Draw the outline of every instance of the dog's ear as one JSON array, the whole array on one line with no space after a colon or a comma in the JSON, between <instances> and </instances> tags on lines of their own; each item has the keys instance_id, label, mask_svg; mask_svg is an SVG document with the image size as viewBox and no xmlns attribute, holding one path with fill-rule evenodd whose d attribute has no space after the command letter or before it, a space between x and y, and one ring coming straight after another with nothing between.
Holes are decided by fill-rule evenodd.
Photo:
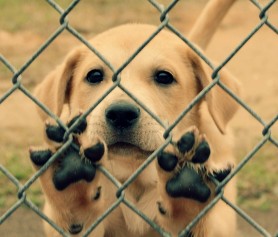
<instances>
[{"instance_id":1,"label":"dog's ear","mask_svg":"<svg viewBox=\"0 0 278 237\"><path fill-rule=\"evenodd\" d=\"M41 102L45 105L54 113L58 116L60 116L62 111L63 106L69 102L69 98L71 87L71 81L74 74L74 71L79 61L82 54L80 49L76 49L68 55L63 63L54 70L47 75L44 79L41 84L39 84L35 91L35 95L39 100ZM43 121L44 121L49 117L43 110L39 108L39 114Z\"/></svg>"},{"instance_id":2,"label":"dog's ear","mask_svg":"<svg viewBox=\"0 0 278 237\"><path fill-rule=\"evenodd\" d=\"M220 132L224 134L226 126L233 116L239 107L237 102L220 87L216 85L206 94L205 99L207 103L209 112L213 119ZM205 71L204 67L196 54L192 52L189 52L189 58L191 62L196 81L199 88L199 92L211 83L212 79L209 74ZM231 90L231 91L237 95L241 94L239 82L230 74L226 71L221 70L220 75L220 81Z\"/></svg>"}]
</instances>

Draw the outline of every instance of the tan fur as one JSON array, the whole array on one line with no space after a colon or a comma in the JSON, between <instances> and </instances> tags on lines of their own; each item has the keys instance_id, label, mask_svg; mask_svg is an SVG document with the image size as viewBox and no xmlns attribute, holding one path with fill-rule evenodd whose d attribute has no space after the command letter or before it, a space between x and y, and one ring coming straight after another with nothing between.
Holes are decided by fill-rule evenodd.
<instances>
[{"instance_id":1,"label":"tan fur","mask_svg":"<svg viewBox=\"0 0 278 237\"><path fill-rule=\"evenodd\" d=\"M218 27L222 20L225 16L232 5L234 4L235 0L216 0L212 1L209 1L205 8L202 12L200 16L198 17L197 21L191 31L190 30L189 39L191 40L200 47L204 50L207 46Z\"/></svg>"},{"instance_id":2,"label":"tan fur","mask_svg":"<svg viewBox=\"0 0 278 237\"><path fill-rule=\"evenodd\" d=\"M167 125L172 123L203 88L207 86L212 82L210 69L201 62L197 55L172 33L162 30L121 73L121 84L145 105ZM80 46L72 51L65 60L63 64L49 74L36 90L37 98L59 117L68 109L66 117L71 118L81 111L85 111L97 101L113 84L111 78L113 73L100 59L84 46ZM148 156L164 142L163 134L165 130L141 108L140 123L130 136L131 145L124 147L112 146L111 133L105 122L104 113L107 107L116 101L126 101L137 104L119 88L115 88L87 117L88 127L84 136L91 141L102 139L107 144L107 150L101 162L120 182L125 182L128 178L144 161ZM52 175L54 167L50 167L41 178L42 187L46 195L45 213L63 229L68 230L70 223L84 223L84 231L77 236L81 236L90 225L117 200L115 193L117 189L104 175L98 172L95 180L91 183L80 182L69 186L66 190L60 192L55 189L52 183ZM190 222L207 203L203 204L189 199L173 199L168 196L163 185L159 180L165 179L163 172L156 166L156 162L152 162L125 191L125 198L149 217L175 236ZM200 133L205 134L211 146L212 153L206 166L208 170L225 168L229 164L234 164L232 152L232 139L227 125L237 109L237 105L232 98L216 86L183 118L173 130L174 139L178 139L188 128L194 126L198 127ZM107 31L93 38L90 42L115 68L120 67L126 60L155 30L154 26L134 24L117 27ZM120 204L89 236L93 237L112 236L118 237L125 236L152 237L159 236L149 225L124 204ZM194 237L235 237L235 213L221 201L194 227ZM177 82L166 88L157 85L152 78L155 70L167 70L173 74ZM97 85L89 85L84 79L88 71L95 68L101 68L105 74L105 80ZM225 71L221 71L221 81L235 93L239 94L239 86L235 79ZM234 203L236 194L234 180L225 187L225 196ZM93 202L91 197L95 194L98 186L102 186L102 199ZM162 202L167 211L166 217L160 214L157 207L157 202ZM46 232L48 237L59 236L49 225L45 224ZM38 111L45 122L49 118L44 112Z\"/></svg>"}]
</instances>

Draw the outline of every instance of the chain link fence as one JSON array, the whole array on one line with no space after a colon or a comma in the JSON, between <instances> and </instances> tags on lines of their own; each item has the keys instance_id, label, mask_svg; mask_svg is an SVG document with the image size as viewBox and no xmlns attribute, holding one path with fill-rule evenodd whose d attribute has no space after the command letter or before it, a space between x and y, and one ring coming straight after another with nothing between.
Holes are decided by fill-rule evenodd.
<instances>
[{"instance_id":1,"label":"chain link fence","mask_svg":"<svg viewBox=\"0 0 278 237\"><path fill-rule=\"evenodd\" d=\"M17 190L18 201L11 206L0 218L0 224L4 223L20 206L24 205L34 212L41 218L45 220L63 236L69 235L65 232L50 219L32 202L28 198L26 192L30 187L55 160L63 150L67 149L70 145L72 141L70 134L80 121L88 115L110 93L117 87L121 89L152 116L155 120L165 128L165 143L151 155L144 162L131 177L122 184L110 173L104 167L100 166L98 168L117 188L117 201L98 218L90 227L83 236L88 236L100 222L104 220L110 213L122 203L124 204L142 218L155 230L162 236L171 236L165 231L141 212L130 202L124 197L125 190L148 165L156 159L156 155L168 145L171 141L171 132L177 124L205 94L209 92L214 86L218 85L244 108L256 120L263 125L262 138L257 144L241 161L233 171L221 183L217 183L216 190L216 195L213 199L196 217L185 229L181 231L179 236L189 236L190 231L195 224L221 199L258 232L262 236L269 237L272 235L267 231L241 209L226 199L223 193L223 188L252 158L268 141L278 148L278 141L271 134L271 129L278 119L278 115L274 116L270 121L265 121L220 81L219 72L263 26L266 26L278 35L278 29L270 21L268 17L268 12L277 0L270 0L265 6L261 6L256 0L250 0L250 4L252 4L260 10L259 16L260 20L258 24L228 56L225 60L218 65L214 65L214 63L201 52L181 33L172 25L168 17L168 13L174 8L179 1L173 0L167 7L163 7L157 0L149 0L150 6L156 8L160 13L160 23L156 30L134 53L120 68L115 68L75 29L71 25L67 19L67 17L80 1L74 0L64 11L55 1L49 0L45 0L52 8L60 14L60 25L57 29L37 50L25 63L22 67L18 69L13 66L4 56L0 55L0 61L13 75L11 79L12 85L0 98L0 105L11 96L14 92L19 90L42 109L59 124L67 130L68 141L52 157L49 161L34 174L28 181L23 184L4 166L0 163L0 171L16 186ZM213 71L212 76L213 82L208 86L187 106L174 123L166 127L161 120L150 111L147 106L143 104L121 84L120 74L150 41L163 29L168 29L176 35L187 45L195 51L199 56ZM91 50L95 54L113 71L113 86L94 104L68 129L57 116L50 111L39 101L35 98L32 94L22 83L22 74L56 38L60 36L63 31L68 31Z\"/></svg>"}]
</instances>

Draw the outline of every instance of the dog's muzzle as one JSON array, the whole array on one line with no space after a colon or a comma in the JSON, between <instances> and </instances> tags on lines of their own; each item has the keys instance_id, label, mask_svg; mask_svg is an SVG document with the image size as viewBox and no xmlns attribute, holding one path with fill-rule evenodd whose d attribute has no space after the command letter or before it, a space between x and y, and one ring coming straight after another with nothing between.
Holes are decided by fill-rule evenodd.
<instances>
[{"instance_id":1,"label":"dog's muzzle","mask_svg":"<svg viewBox=\"0 0 278 237\"><path fill-rule=\"evenodd\" d=\"M89 135L92 139L97 136L101 137L107 145L111 152L113 147L113 151L120 150L138 150L141 152L153 152L163 141L163 131L159 125L140 108L137 104L127 101L117 101L107 106L103 113L100 117L96 117L92 116L89 123Z\"/></svg>"}]
</instances>

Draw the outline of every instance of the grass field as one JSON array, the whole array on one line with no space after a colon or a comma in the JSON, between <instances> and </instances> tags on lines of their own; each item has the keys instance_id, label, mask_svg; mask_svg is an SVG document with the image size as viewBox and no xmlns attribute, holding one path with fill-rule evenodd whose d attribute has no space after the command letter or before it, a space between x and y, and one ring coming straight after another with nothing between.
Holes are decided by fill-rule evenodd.
<instances>
[{"instance_id":1,"label":"grass field","mask_svg":"<svg viewBox=\"0 0 278 237\"><path fill-rule=\"evenodd\" d=\"M278 102L278 90L277 81L278 69L276 60L278 52L277 35L266 27L263 27L227 65L228 69L240 80L244 89L243 100L268 123L277 114ZM4 56L17 68L22 66L59 26L59 15L46 1L32 0L0 0L0 53ZM28 157L28 148L32 145L42 145L42 136L41 125L36 113L34 104L18 90L0 105L0 164L6 167L22 184L31 177L34 172ZM277 212L278 193L278 167L277 162L278 150L273 144L267 143L238 174L238 204L247 211L255 210L259 213L272 213ZM132 22L143 22L159 25L159 13L146 1L137 1L125 0L121 1L107 0L97 0L95 1L82 1L72 12L68 18L71 25L81 33L85 38L89 38L97 33L116 25ZM207 56L221 62L237 44L259 23L258 10L248 1L238 1L224 21L207 50ZM49 71L57 65L71 48L79 42L66 31L51 44L23 74L22 84L32 91L35 85L40 82ZM248 113L242 108L232 122L235 138L235 154L239 162L254 148L262 138L261 134L263 127ZM171 21L181 32L187 33L204 5L206 1L198 1L191 0L180 2L170 14ZM17 191L13 184L0 172L0 216L17 200ZM11 86L11 80L12 74L0 63L0 98ZM41 208L43 202L43 198L37 181L28 192L28 197ZM271 22L278 27L278 5L276 2L269 13ZM272 127L272 136L278 139L278 128L277 123ZM56 1L63 7L69 6L70 0ZM170 1L160 1L166 5ZM260 1L264 4L268 1Z\"/></svg>"}]
</instances>

